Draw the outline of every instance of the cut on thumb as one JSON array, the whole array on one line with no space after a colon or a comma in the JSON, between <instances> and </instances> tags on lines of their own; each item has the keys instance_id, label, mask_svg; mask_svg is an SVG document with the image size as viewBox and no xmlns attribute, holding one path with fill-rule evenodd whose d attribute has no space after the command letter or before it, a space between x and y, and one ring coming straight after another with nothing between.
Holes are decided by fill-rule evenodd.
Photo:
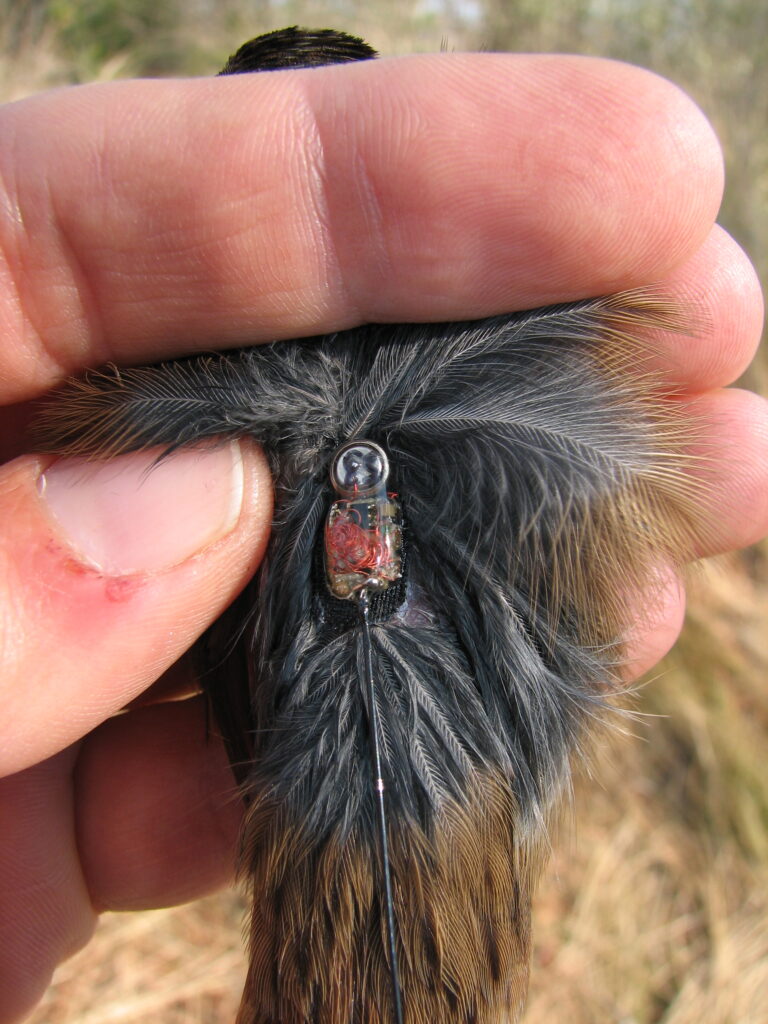
<instances>
[{"instance_id":1,"label":"cut on thumb","mask_svg":"<svg viewBox=\"0 0 768 1024\"><path fill-rule=\"evenodd\" d=\"M64 459L56 461L26 455L0 468L0 761L0 776L21 770L67 746L126 705L170 666L223 610L253 574L263 555L271 522L272 490L267 463L259 447L243 440L197 450L183 450L158 461L159 451L137 452L105 462Z\"/></svg>"}]
</instances>

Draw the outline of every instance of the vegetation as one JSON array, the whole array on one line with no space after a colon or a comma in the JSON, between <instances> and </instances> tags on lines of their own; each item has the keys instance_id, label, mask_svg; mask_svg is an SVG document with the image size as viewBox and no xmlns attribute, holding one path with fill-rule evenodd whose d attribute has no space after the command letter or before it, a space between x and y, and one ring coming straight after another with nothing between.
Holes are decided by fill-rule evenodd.
<instances>
[{"instance_id":1,"label":"vegetation","mask_svg":"<svg viewBox=\"0 0 768 1024\"><path fill-rule=\"evenodd\" d=\"M585 780L576 796L575 825L557 839L554 860L537 900L534 978L526 1024L763 1024L768 1018L768 773L764 769L768 732L768 545L721 562L696 579L688 625L678 647L636 697L639 717L627 734L612 738L593 780ZM756 0L412 0L374 4L361 0L0 0L0 91L8 99L52 85L141 74L200 74L212 72L243 39L281 25L339 26L364 36L385 54L467 48L538 50L599 54L643 64L675 80L694 96L717 126L725 147L729 180L721 221L747 249L765 278L768 264L768 7ZM188 908L106 919L95 943L62 969L35 1023L110 1021L216 1022L232 1019L241 977L239 898L230 893ZM763 354L744 379L747 386L768 391L768 358Z\"/></svg>"}]
</instances>

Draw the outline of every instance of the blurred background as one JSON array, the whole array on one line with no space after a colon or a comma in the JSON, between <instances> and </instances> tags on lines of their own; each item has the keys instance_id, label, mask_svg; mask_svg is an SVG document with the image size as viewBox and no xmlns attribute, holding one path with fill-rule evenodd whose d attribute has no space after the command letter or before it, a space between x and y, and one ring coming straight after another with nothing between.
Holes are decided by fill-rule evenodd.
<instances>
[{"instance_id":1,"label":"blurred background","mask_svg":"<svg viewBox=\"0 0 768 1024\"><path fill-rule=\"evenodd\" d=\"M693 580L687 627L675 650L640 689L635 702L641 717L607 740L592 777L579 782L574 820L554 841L554 854L536 900L533 974L527 1024L767 1024L768 1010L768 544L708 564ZM213 74L246 38L287 25L340 28L362 36L384 55L477 49L564 52L609 56L646 66L676 81L693 96L716 126L724 146L729 178L720 221L748 251L765 281L768 268L768 6L761 0L306 0L0 0L0 99L7 101L53 86L137 76ZM93 943L61 968L32 1024L138 1024L226 1024L233 1020L242 981L241 896L230 891L186 907L131 915L105 915ZM764 350L741 383L768 393L768 356Z\"/></svg>"}]
</instances>

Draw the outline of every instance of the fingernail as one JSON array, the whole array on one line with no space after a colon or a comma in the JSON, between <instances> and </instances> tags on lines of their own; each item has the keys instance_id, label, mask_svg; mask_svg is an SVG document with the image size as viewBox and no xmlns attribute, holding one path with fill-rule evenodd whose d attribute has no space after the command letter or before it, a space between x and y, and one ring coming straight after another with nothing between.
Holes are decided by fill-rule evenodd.
<instances>
[{"instance_id":1,"label":"fingernail","mask_svg":"<svg viewBox=\"0 0 768 1024\"><path fill-rule=\"evenodd\" d=\"M178 564L232 531L238 519L243 499L244 473L239 443L233 443L205 450L182 450L157 463L158 451L130 453L102 462L73 458L54 462L40 478L40 493L57 524L81 560L106 573L118 575L159 570Z\"/></svg>"}]
</instances>

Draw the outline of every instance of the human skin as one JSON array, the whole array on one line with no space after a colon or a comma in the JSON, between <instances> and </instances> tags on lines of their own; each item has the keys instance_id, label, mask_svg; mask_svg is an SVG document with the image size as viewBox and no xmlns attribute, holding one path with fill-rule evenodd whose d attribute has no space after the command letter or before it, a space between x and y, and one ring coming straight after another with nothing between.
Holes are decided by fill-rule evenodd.
<instances>
[{"instance_id":1,"label":"human skin","mask_svg":"<svg viewBox=\"0 0 768 1024\"><path fill-rule=\"evenodd\" d=\"M99 910L157 907L201 896L231 879L240 814L223 748L206 734L202 697L169 701L196 688L181 656L252 575L265 549L271 513L271 488L264 458L253 443L170 460L146 476L151 455L134 455L97 472L23 453L28 404L65 377L106 361L141 364L169 356L343 329L365 322L465 319L649 285L696 311L700 333L658 337L656 362L699 421L707 452L695 469L703 483L698 555L706 556L749 544L768 531L768 413L764 399L725 388L751 360L762 326L762 301L753 268L735 243L715 223L722 187L722 159L712 130L694 104L670 83L626 65L594 59L483 54L423 57L210 80L117 83L61 90L0 108L0 395L6 462L0 469L0 980L0 1023L18 1020L38 1001L56 964L87 942ZM674 642L683 616L683 587L667 572L668 583L631 634L627 662L632 676L650 667Z\"/></svg>"}]
</instances>

